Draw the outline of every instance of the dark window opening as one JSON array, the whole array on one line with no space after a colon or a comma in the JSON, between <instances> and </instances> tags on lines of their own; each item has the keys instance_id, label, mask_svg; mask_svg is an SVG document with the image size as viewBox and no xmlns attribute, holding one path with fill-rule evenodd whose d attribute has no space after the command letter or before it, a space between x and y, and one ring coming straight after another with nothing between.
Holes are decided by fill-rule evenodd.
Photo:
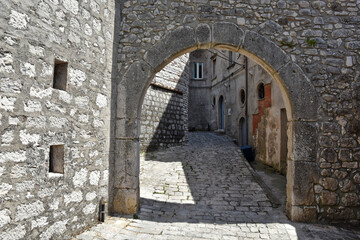
<instances>
[{"instance_id":1,"label":"dark window opening","mask_svg":"<svg viewBox=\"0 0 360 240\"><path fill-rule=\"evenodd\" d=\"M241 104L244 104L246 100L246 96L245 91L246 90L242 89L240 91L240 100Z\"/></svg>"},{"instance_id":2,"label":"dark window opening","mask_svg":"<svg viewBox=\"0 0 360 240\"><path fill-rule=\"evenodd\" d=\"M64 173L64 145L53 145L51 146L50 147L49 166L49 172L58 173Z\"/></svg>"},{"instance_id":3,"label":"dark window opening","mask_svg":"<svg viewBox=\"0 0 360 240\"><path fill-rule=\"evenodd\" d=\"M258 86L258 97L259 99L263 99L265 97L265 93L264 84L262 83L261 82Z\"/></svg>"},{"instance_id":4,"label":"dark window opening","mask_svg":"<svg viewBox=\"0 0 360 240\"><path fill-rule=\"evenodd\" d=\"M53 88L66 91L67 83L67 71L68 63L55 59L54 68L53 87Z\"/></svg>"}]
</instances>

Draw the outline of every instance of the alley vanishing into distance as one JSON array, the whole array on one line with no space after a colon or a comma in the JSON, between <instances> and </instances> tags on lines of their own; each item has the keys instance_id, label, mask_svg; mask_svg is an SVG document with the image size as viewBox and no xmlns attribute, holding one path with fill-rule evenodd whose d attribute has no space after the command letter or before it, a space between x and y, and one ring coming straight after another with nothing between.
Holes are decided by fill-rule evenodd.
<instances>
[{"instance_id":1,"label":"alley vanishing into distance","mask_svg":"<svg viewBox=\"0 0 360 240\"><path fill-rule=\"evenodd\" d=\"M140 172L141 205L139 213L133 216L119 216L109 217L105 223L96 226L76 237L76 239L90 240L97 239L239 239L360 239L360 232L328 226L321 225L294 223L289 221L285 214L284 206L275 203L268 191L264 190L258 182L256 173L244 159L238 146L237 147L229 137L209 132L189 132L189 143L185 146L173 147L165 150L142 154L140 165Z\"/></svg>"}]
</instances>

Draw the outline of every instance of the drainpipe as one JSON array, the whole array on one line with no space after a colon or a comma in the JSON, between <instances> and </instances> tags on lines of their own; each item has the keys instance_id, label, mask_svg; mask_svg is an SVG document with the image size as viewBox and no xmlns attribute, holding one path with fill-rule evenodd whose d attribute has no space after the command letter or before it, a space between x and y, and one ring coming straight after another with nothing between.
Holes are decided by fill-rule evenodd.
<instances>
[{"instance_id":1,"label":"drainpipe","mask_svg":"<svg viewBox=\"0 0 360 240\"><path fill-rule=\"evenodd\" d=\"M245 60L244 58L245 64L245 98L246 96L245 103L245 114L246 138L246 145L248 145L248 59L245 55Z\"/></svg>"}]
</instances>

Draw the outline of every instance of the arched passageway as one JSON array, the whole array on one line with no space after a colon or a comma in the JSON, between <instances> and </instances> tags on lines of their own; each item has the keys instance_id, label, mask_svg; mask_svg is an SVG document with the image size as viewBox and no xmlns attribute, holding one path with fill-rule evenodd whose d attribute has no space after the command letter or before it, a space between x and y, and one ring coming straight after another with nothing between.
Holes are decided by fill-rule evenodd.
<instances>
[{"instance_id":1,"label":"arched passageway","mask_svg":"<svg viewBox=\"0 0 360 240\"><path fill-rule=\"evenodd\" d=\"M146 51L143 58L131 64L123 76L117 88L117 100L116 143L114 167L111 177L110 196L110 203L111 211L119 213L135 213L139 206L139 126L141 106L146 91L154 74L173 59L185 53L196 49L213 48L226 49L240 53L252 59L262 66L272 77L279 86L285 102L288 122L287 187L287 211L290 218L296 221L315 221L317 214L314 200L313 183L312 177L317 166L313 160L316 149L317 130L313 122L316 118L318 109L318 101L316 92L306 76L298 66L290 60L289 56L275 44L256 33L251 31L245 31L232 23L219 22L212 24L200 24L195 27L181 27L171 31L151 48Z\"/></svg>"}]
</instances>

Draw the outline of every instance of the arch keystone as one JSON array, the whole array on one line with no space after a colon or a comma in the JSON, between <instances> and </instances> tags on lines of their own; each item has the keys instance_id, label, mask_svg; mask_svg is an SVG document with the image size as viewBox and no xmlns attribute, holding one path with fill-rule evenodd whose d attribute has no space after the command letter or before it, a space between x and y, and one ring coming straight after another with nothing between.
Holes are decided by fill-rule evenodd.
<instances>
[{"instance_id":1,"label":"arch keystone","mask_svg":"<svg viewBox=\"0 0 360 240\"><path fill-rule=\"evenodd\" d=\"M222 22L217 22L219 23L214 23L212 30L212 39L214 46L224 46L225 48L230 45L231 46L237 49L241 46L243 42L244 32L243 30L239 28L236 24L232 23Z\"/></svg>"},{"instance_id":2,"label":"arch keystone","mask_svg":"<svg viewBox=\"0 0 360 240\"><path fill-rule=\"evenodd\" d=\"M198 43L200 48L211 48L212 37L211 34L211 26L207 24L199 24L197 28L196 29L196 39Z\"/></svg>"}]
</instances>

